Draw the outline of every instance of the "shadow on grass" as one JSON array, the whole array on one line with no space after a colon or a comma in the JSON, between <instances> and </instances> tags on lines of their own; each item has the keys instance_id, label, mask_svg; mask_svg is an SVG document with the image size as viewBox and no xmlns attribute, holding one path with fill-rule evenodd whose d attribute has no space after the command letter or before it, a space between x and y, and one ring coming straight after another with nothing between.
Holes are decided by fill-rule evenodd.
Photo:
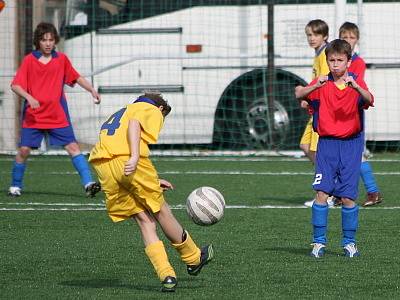
<instances>
[{"instance_id":1,"label":"shadow on grass","mask_svg":"<svg viewBox=\"0 0 400 300\"><path fill-rule=\"evenodd\" d=\"M60 192L60 190L56 192L50 191L23 191L22 196L18 197L18 199L31 198L29 199L37 198L41 198L46 196L63 197L73 198L80 199L85 199L86 197L85 193L83 189L81 191L81 187L77 187L76 191L72 192L65 188L65 192L61 190ZM65 198L62 199L65 201Z\"/></svg>"},{"instance_id":2,"label":"shadow on grass","mask_svg":"<svg viewBox=\"0 0 400 300\"><path fill-rule=\"evenodd\" d=\"M99 278L97 279L85 279L65 281L59 283L60 285L72 287L90 288L94 289L113 288L122 288L134 290L146 291L155 292L159 292L161 284L157 284L156 278L153 280L154 284L151 284L140 282L133 280L130 282L122 281L121 279L113 278L105 279ZM179 289L185 289L200 288L202 287L198 282L194 283L193 281L186 278L181 278L183 279L179 279ZM190 281L190 285L183 284L182 286L182 282L187 282ZM205 284L203 287L207 287Z\"/></svg>"}]
</instances>

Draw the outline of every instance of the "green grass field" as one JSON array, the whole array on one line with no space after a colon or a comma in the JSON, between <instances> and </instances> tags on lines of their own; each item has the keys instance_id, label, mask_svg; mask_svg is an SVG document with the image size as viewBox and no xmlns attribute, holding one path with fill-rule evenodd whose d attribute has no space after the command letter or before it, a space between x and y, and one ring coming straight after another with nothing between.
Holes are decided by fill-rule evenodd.
<instances>
[{"instance_id":1,"label":"green grass field","mask_svg":"<svg viewBox=\"0 0 400 300\"><path fill-rule=\"evenodd\" d=\"M400 244L399 228L400 194L400 154L378 154L373 157L372 163L378 183L385 196L384 202L378 206L360 210L360 228L358 234L358 244L362 257L351 259L343 257L340 245L340 209L330 209L327 255L321 259L314 259L308 256L311 238L310 211L301 204L314 196L311 187L313 172L311 164L305 160L281 157L225 158L153 158L162 178L166 178L175 184L175 191L166 193L167 200L175 208L174 213L199 244L214 243L216 259L204 268L198 277L190 277L174 250L167 246L170 259L176 270L179 283L176 293L164 295L159 292L160 285L144 252L137 226L130 222L112 224L103 208L103 193L93 199L85 198L76 173L67 157L32 157L27 167L24 195L18 198L6 197L13 157L0 155L0 299L258 299L277 298L286 299L337 298L358 299L395 299L400 297L400 257L397 252ZM183 207L187 194L195 188L204 185L214 186L224 194L228 207L221 222L211 227L197 226L189 220ZM360 200L364 199L365 192L360 184Z\"/></svg>"}]
</instances>

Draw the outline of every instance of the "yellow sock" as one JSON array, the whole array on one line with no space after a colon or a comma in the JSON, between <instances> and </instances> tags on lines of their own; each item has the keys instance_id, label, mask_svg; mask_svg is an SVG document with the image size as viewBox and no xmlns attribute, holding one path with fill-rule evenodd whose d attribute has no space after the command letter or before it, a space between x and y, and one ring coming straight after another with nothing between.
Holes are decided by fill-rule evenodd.
<instances>
[{"instance_id":1,"label":"yellow sock","mask_svg":"<svg viewBox=\"0 0 400 300\"><path fill-rule=\"evenodd\" d=\"M182 243L178 244L172 244L172 245L179 253L183 262L187 265L197 265L200 263L200 259L201 251L197 246L190 236L188 232L186 232L187 236L186 240Z\"/></svg>"},{"instance_id":2,"label":"yellow sock","mask_svg":"<svg viewBox=\"0 0 400 300\"><path fill-rule=\"evenodd\" d=\"M145 248L145 252L152 264L161 282L162 281L168 276L171 276L176 278L176 275L174 270L170 264L165 249L164 245L162 241L158 241L149 245Z\"/></svg>"}]
</instances>

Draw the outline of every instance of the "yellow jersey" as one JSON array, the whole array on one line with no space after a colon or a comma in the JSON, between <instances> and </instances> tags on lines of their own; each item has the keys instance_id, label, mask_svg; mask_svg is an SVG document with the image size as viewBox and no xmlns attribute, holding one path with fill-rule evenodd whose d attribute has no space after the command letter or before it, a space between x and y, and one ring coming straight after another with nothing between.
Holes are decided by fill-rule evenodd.
<instances>
[{"instance_id":1,"label":"yellow jersey","mask_svg":"<svg viewBox=\"0 0 400 300\"><path fill-rule=\"evenodd\" d=\"M148 144L153 144L157 142L160 131L162 128L164 119L160 110L155 106L146 102L139 102L130 104L116 112L103 124L101 128L99 140L90 153L89 162L92 162L99 159L103 159L112 158L116 156L131 156L128 138L128 126L130 120L137 120L140 124L141 128L140 147L140 157L148 157L150 153L148 146Z\"/></svg>"},{"instance_id":2,"label":"yellow jersey","mask_svg":"<svg viewBox=\"0 0 400 300\"><path fill-rule=\"evenodd\" d=\"M312 78L315 79L315 78L320 76L321 75L328 75L329 73L329 69L326 58L325 49L327 45L328 44L324 44L321 48L317 50L314 58L313 67L313 71Z\"/></svg>"}]
</instances>

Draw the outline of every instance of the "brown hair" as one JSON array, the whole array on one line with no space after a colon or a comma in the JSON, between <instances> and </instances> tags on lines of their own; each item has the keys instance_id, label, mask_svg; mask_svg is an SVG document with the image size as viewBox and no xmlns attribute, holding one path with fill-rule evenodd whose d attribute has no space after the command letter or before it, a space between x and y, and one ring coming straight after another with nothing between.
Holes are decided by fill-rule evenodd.
<instances>
[{"instance_id":1,"label":"brown hair","mask_svg":"<svg viewBox=\"0 0 400 300\"><path fill-rule=\"evenodd\" d=\"M333 53L344 54L347 56L348 60L350 60L352 55L352 51L351 46L349 43L344 40L339 39L335 39L328 44L325 50L326 57L328 58L329 55Z\"/></svg>"},{"instance_id":2,"label":"brown hair","mask_svg":"<svg viewBox=\"0 0 400 300\"><path fill-rule=\"evenodd\" d=\"M161 94L157 92L145 92L144 94L138 97L138 99L142 98L147 98L153 101L154 102L156 107L160 107L161 106L163 107L162 111L161 111L164 117L165 117L170 113L172 109L170 105L168 104L167 100L165 100Z\"/></svg>"},{"instance_id":3,"label":"brown hair","mask_svg":"<svg viewBox=\"0 0 400 300\"><path fill-rule=\"evenodd\" d=\"M317 19L309 21L305 28L309 28L311 29L313 33L322 35L323 36L327 38L324 40L327 40L329 35L329 28L328 24L324 21L320 19Z\"/></svg>"},{"instance_id":4,"label":"brown hair","mask_svg":"<svg viewBox=\"0 0 400 300\"><path fill-rule=\"evenodd\" d=\"M349 32L354 33L358 40L360 38L360 34L358 26L354 23L350 22L344 22L339 29L339 37L346 32Z\"/></svg>"},{"instance_id":5,"label":"brown hair","mask_svg":"<svg viewBox=\"0 0 400 300\"><path fill-rule=\"evenodd\" d=\"M33 41L36 50L40 49L40 42L45 34L48 33L52 34L55 40L56 45L58 43L60 38L59 37L57 30L53 24L49 23L41 22L43 23L38 24L34 32L34 36Z\"/></svg>"}]
</instances>

